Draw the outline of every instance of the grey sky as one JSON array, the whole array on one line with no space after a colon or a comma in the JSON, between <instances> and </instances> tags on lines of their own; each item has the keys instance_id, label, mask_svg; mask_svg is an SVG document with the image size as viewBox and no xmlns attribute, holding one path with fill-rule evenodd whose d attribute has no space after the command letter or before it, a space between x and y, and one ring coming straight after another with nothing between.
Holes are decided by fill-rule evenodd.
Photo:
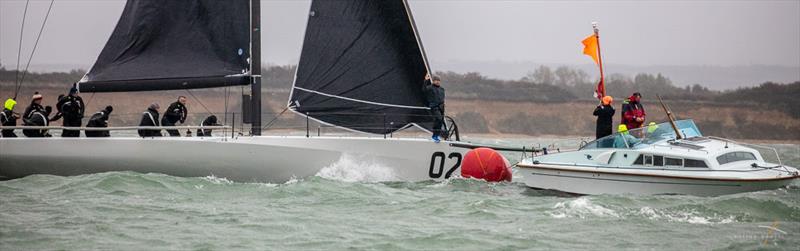
<instances>
[{"instance_id":1,"label":"grey sky","mask_svg":"<svg viewBox=\"0 0 800 251\"><path fill-rule=\"evenodd\" d=\"M800 1L505 1L476 1L410 0L424 44L433 63L452 61L521 61L563 64L591 64L590 58L581 54L580 40L591 33L591 21L600 22L604 61L609 63L633 65L748 65L757 64L800 67ZM62 64L91 65L113 29L126 1L120 0L57 0L34 59L33 64ZM270 63L283 64L297 63L310 1L263 0L263 61ZM0 62L8 68L15 68L19 31L25 0L0 0ZM29 9L23 48L23 63L29 54L50 0L32 0Z\"/></svg>"}]
</instances>

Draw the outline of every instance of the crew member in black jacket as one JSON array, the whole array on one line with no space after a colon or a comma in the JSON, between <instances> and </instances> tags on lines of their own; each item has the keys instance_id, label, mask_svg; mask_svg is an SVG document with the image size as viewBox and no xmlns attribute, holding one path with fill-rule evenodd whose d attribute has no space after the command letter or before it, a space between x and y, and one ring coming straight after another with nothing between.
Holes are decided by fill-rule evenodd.
<instances>
[{"instance_id":1,"label":"crew member in black jacket","mask_svg":"<svg viewBox=\"0 0 800 251\"><path fill-rule=\"evenodd\" d=\"M32 98L32 101L30 105L26 110L26 112L23 118L23 125L28 126L48 126L49 122L48 116L52 111L52 107L48 106L42 108L41 103L43 96L37 92L36 92ZM23 134L28 137L51 137L47 129L24 129Z\"/></svg>"},{"instance_id":2,"label":"crew member in black jacket","mask_svg":"<svg viewBox=\"0 0 800 251\"><path fill-rule=\"evenodd\" d=\"M78 90L74 85L70 90L68 95L60 99L55 107L63 117L63 126L68 127L80 127L82 123L82 119L84 116L84 103L81 97L77 95ZM62 137L80 137L80 130L70 130L64 129L62 133Z\"/></svg>"},{"instance_id":3,"label":"crew member in black jacket","mask_svg":"<svg viewBox=\"0 0 800 251\"><path fill-rule=\"evenodd\" d=\"M110 113L113 111L113 107L109 105L104 109L92 115L87 124L86 127L104 128L108 127L108 121ZM102 131L94 131L88 130L85 131L86 137L110 137L110 133L106 130Z\"/></svg>"},{"instance_id":4,"label":"crew member in black jacket","mask_svg":"<svg viewBox=\"0 0 800 251\"><path fill-rule=\"evenodd\" d=\"M217 117L214 115L210 115L210 116L203 120L200 126L219 126L219 124L217 124ZM201 137L206 136L204 137L208 137L212 136L212 129L197 129L197 133L196 131L197 136Z\"/></svg>"},{"instance_id":5,"label":"crew member in black jacket","mask_svg":"<svg viewBox=\"0 0 800 251\"><path fill-rule=\"evenodd\" d=\"M186 106L186 96L179 96L177 101L173 103L167 108L161 121L161 126L174 126L179 120L182 125L185 121L188 113ZM173 130L165 130L172 136L180 136L180 134L177 130L171 129Z\"/></svg>"},{"instance_id":6,"label":"crew member in black jacket","mask_svg":"<svg viewBox=\"0 0 800 251\"><path fill-rule=\"evenodd\" d=\"M596 138L598 139L612 134L613 118L615 111L612 105L613 99L611 96L605 96L602 100L600 105L597 106L593 113L594 116L597 116L596 134Z\"/></svg>"},{"instance_id":7,"label":"crew member in black jacket","mask_svg":"<svg viewBox=\"0 0 800 251\"><path fill-rule=\"evenodd\" d=\"M17 103L14 99L10 98L5 101L3 110L0 114L0 123L4 126L17 126L17 121L21 115L13 111ZM12 138L13 137L17 137L13 129L2 129L2 137Z\"/></svg>"},{"instance_id":8,"label":"crew member in black jacket","mask_svg":"<svg viewBox=\"0 0 800 251\"><path fill-rule=\"evenodd\" d=\"M442 134L444 125L444 119L445 107L444 103L445 99L445 89L440 86L441 82L439 76L435 76L431 77L431 74L426 74L423 89L429 109L434 121L432 130L433 130L432 139L438 143Z\"/></svg>"},{"instance_id":9,"label":"crew member in black jacket","mask_svg":"<svg viewBox=\"0 0 800 251\"><path fill-rule=\"evenodd\" d=\"M156 103L152 103L148 108L143 114L141 121L139 125L140 127L149 126L160 126L159 121L159 112L160 106ZM158 137L162 136L160 129L153 129L155 130L147 129L139 129L138 134L142 137Z\"/></svg>"}]
</instances>

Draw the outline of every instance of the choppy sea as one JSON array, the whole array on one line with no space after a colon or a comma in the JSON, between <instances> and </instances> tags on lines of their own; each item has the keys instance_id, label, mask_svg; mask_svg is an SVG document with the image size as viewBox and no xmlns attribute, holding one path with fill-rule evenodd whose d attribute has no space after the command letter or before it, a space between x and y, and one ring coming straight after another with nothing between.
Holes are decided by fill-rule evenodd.
<instances>
[{"instance_id":1,"label":"choppy sea","mask_svg":"<svg viewBox=\"0 0 800 251\"><path fill-rule=\"evenodd\" d=\"M182 178L164 175L117 172L68 177L40 175L0 182L0 250L228 250L232 249L257 250L503 250L580 249L600 250L655 249L660 250L757 249L800 250L800 182L783 189L714 197L702 197L675 195L641 196L620 195L570 196L554 192L529 189L521 183L488 183L476 180L456 178L440 182L382 181L378 175L371 175L369 167L347 166L348 172L324 169L316 176L287 182L282 184L238 183L215 177ZM778 148L785 162L792 166L800 166L800 145L772 145Z\"/></svg>"}]
</instances>

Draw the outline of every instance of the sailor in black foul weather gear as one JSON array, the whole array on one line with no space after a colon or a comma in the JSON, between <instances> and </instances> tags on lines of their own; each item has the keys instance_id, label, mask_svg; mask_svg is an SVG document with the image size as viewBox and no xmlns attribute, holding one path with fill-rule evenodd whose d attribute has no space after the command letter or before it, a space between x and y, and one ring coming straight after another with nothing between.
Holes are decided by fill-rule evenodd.
<instances>
[{"instance_id":1,"label":"sailor in black foul weather gear","mask_svg":"<svg viewBox=\"0 0 800 251\"><path fill-rule=\"evenodd\" d=\"M430 109L430 113L433 118L433 132L432 139L438 143L443 131L447 131L444 128L444 119L445 107L444 103L445 99L445 89L440 86L441 82L440 78L436 76L431 77L429 73L425 78L423 88L428 106Z\"/></svg>"},{"instance_id":2,"label":"sailor in black foul weather gear","mask_svg":"<svg viewBox=\"0 0 800 251\"><path fill-rule=\"evenodd\" d=\"M140 127L145 126L160 126L159 121L159 114L158 109L161 107L156 103L154 103L149 106L147 111L144 112L141 121L139 125ZM160 129L139 129L138 134L142 137L158 137L162 136Z\"/></svg>"},{"instance_id":3,"label":"sailor in black foul weather gear","mask_svg":"<svg viewBox=\"0 0 800 251\"><path fill-rule=\"evenodd\" d=\"M104 109L92 115L87 124L86 127L103 128L108 127L108 121L110 113L114 110L112 106L108 106ZM85 131L86 137L110 137L110 133L106 130L102 131L96 131L88 130Z\"/></svg>"},{"instance_id":4,"label":"sailor in black foul weather gear","mask_svg":"<svg viewBox=\"0 0 800 251\"><path fill-rule=\"evenodd\" d=\"M217 117L214 115L210 115L210 116L203 120L201 124L200 125L201 127L206 126L219 126L219 124L217 124ZM197 129L196 133L198 137L204 137L202 136L208 137L212 136L212 129Z\"/></svg>"},{"instance_id":5,"label":"sailor in black foul weather gear","mask_svg":"<svg viewBox=\"0 0 800 251\"><path fill-rule=\"evenodd\" d=\"M26 109L26 113L23 117L23 125L28 126L49 126L49 115L52 111L52 107L49 106L42 108L41 103L43 96L37 92L34 95L30 106ZM47 129L24 129L23 134L28 137L51 137Z\"/></svg>"},{"instance_id":6,"label":"sailor in black foul weather gear","mask_svg":"<svg viewBox=\"0 0 800 251\"><path fill-rule=\"evenodd\" d=\"M597 116L596 125L596 139L598 139L612 134L613 118L615 111L612 105L613 99L611 96L605 96L602 100L600 105L597 106L593 113L594 116Z\"/></svg>"},{"instance_id":7,"label":"sailor in black foul weather gear","mask_svg":"<svg viewBox=\"0 0 800 251\"><path fill-rule=\"evenodd\" d=\"M62 118L63 116L63 114L59 105L56 105L56 111L57 111L55 115L51 117L49 121L51 122L56 121ZM58 98L57 99L57 104L61 102L61 100L66 96L63 94L59 94Z\"/></svg>"},{"instance_id":8,"label":"sailor in black foul weather gear","mask_svg":"<svg viewBox=\"0 0 800 251\"><path fill-rule=\"evenodd\" d=\"M84 103L81 97L77 95L77 88L73 86L70 90L68 95L60 99L56 107L58 111L63 117L63 126L68 127L80 127L82 123L82 119L84 115ZM80 137L80 130L70 130L64 129L62 133L62 137Z\"/></svg>"},{"instance_id":9,"label":"sailor in black foul weather gear","mask_svg":"<svg viewBox=\"0 0 800 251\"><path fill-rule=\"evenodd\" d=\"M179 120L182 125L185 121L188 113L186 106L186 96L180 96L177 101L173 103L167 108L161 121L161 126L174 126ZM172 136L180 136L180 133L176 130L165 130Z\"/></svg>"},{"instance_id":10,"label":"sailor in black foul weather gear","mask_svg":"<svg viewBox=\"0 0 800 251\"><path fill-rule=\"evenodd\" d=\"M5 101L3 110L0 114L0 123L3 126L17 126L17 120L21 116L13 111L17 103L14 99L10 98ZM1 133L2 137L6 137L10 138L13 137L17 137L13 129L3 129Z\"/></svg>"}]
</instances>

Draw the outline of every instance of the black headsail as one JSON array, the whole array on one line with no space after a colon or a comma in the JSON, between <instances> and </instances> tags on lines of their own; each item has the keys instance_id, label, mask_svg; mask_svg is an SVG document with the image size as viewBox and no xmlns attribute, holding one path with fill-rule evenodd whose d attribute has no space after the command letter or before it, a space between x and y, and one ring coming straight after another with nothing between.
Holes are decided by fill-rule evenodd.
<instances>
[{"instance_id":1,"label":"black headsail","mask_svg":"<svg viewBox=\"0 0 800 251\"><path fill-rule=\"evenodd\" d=\"M81 92L108 92L141 91L204 88L237 85L247 85L251 83L248 59L250 55L250 0L128 0L121 17L113 33L92 68L78 84Z\"/></svg>"},{"instance_id":2,"label":"black headsail","mask_svg":"<svg viewBox=\"0 0 800 251\"><path fill-rule=\"evenodd\" d=\"M312 4L300 60L289 104L292 110L325 123L368 133L389 133L413 125L429 130L432 125L422 88L426 69L426 62L416 35L407 3L401 0L383 1L358 0L332 1L314 0Z\"/></svg>"}]
</instances>

